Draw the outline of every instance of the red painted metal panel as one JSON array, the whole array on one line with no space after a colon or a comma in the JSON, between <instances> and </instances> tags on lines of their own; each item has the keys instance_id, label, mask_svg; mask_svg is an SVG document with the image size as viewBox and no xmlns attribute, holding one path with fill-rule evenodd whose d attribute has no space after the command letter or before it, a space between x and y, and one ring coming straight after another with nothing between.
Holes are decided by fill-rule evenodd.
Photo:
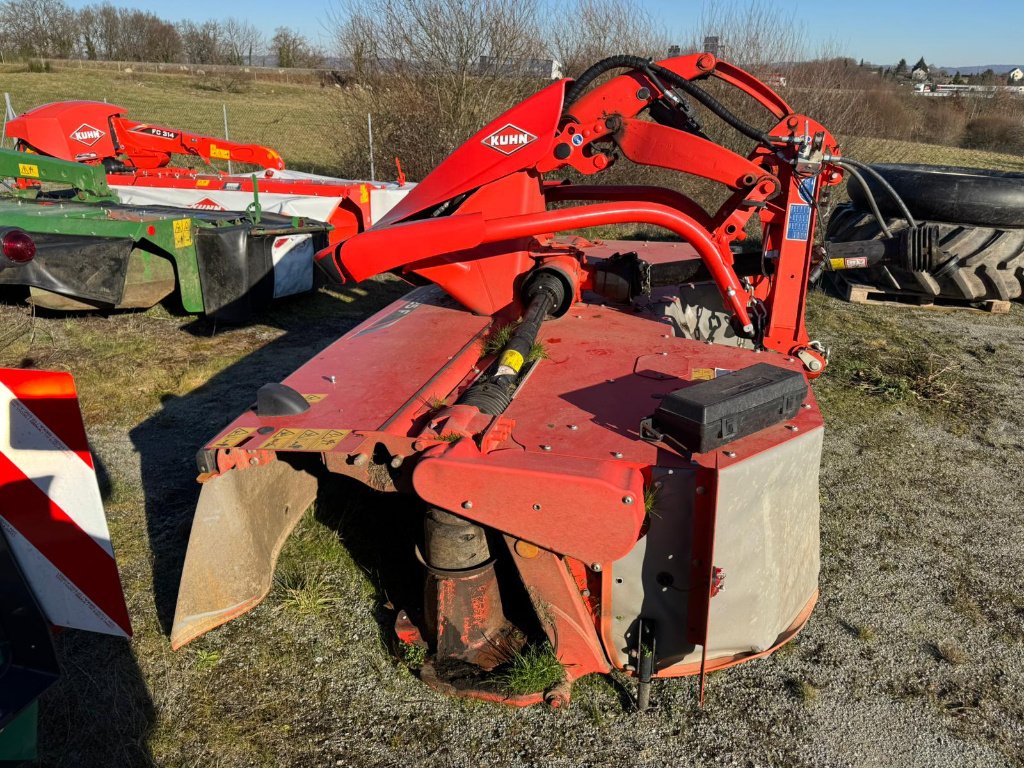
<instances>
[{"instance_id":1,"label":"red painted metal panel","mask_svg":"<svg viewBox=\"0 0 1024 768\"><path fill-rule=\"evenodd\" d=\"M418 403L422 410L428 410L430 397L444 398L452 379L461 380L469 371L478 356L461 354L465 345L489 326L490 319L472 315L457 308L436 288L424 287L393 303L333 343L288 377L283 382L304 395L317 396L307 412L294 416L261 419L252 411L245 413L221 433L222 437L239 428L254 430L261 427L298 429L379 429L401 410L407 411ZM460 366L434 390L426 391L423 385L454 361ZM251 437L243 446L247 449L254 449L273 439L274 433ZM403 432L412 426L408 418L402 424Z\"/></svg>"},{"instance_id":2,"label":"red painted metal panel","mask_svg":"<svg viewBox=\"0 0 1024 768\"><path fill-rule=\"evenodd\" d=\"M627 554L636 541L644 518L643 477L639 470L624 463L512 449L481 454L472 440L463 440L446 449L442 446L430 450L412 474L416 493L427 502L503 532L590 563L604 563Z\"/></svg>"}]
</instances>

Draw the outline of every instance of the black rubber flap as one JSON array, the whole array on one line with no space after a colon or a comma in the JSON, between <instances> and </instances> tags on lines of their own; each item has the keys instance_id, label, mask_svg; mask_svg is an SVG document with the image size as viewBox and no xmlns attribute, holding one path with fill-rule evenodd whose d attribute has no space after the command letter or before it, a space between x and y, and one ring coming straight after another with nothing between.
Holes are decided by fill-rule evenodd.
<instances>
[{"instance_id":1,"label":"black rubber flap","mask_svg":"<svg viewBox=\"0 0 1024 768\"><path fill-rule=\"evenodd\" d=\"M800 372L763 363L759 363L673 392L666 396L652 418L652 426L672 442L694 452L705 452L794 416L807 394L807 381Z\"/></svg>"},{"instance_id":2,"label":"black rubber flap","mask_svg":"<svg viewBox=\"0 0 1024 768\"><path fill-rule=\"evenodd\" d=\"M36 257L28 263L0 270L0 284L32 286L82 300L117 305L122 299L133 242L130 238L111 238L30 233L37 246Z\"/></svg>"},{"instance_id":3,"label":"black rubber flap","mask_svg":"<svg viewBox=\"0 0 1024 768\"><path fill-rule=\"evenodd\" d=\"M13 557L2 529L0 529L0 731L59 678L59 672L48 624L42 614Z\"/></svg>"},{"instance_id":4,"label":"black rubber flap","mask_svg":"<svg viewBox=\"0 0 1024 768\"><path fill-rule=\"evenodd\" d=\"M196 248L205 312L230 322L242 322L249 318L253 309L267 305L273 297L273 266L271 252L274 236L253 235L251 223L232 226L199 227L196 238Z\"/></svg>"}]
</instances>

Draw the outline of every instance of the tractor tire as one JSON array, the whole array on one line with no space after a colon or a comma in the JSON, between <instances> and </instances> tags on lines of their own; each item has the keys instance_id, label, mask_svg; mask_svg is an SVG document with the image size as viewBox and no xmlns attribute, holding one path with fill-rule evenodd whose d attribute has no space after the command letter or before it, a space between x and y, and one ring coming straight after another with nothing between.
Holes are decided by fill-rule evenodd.
<instances>
[{"instance_id":1,"label":"tractor tire","mask_svg":"<svg viewBox=\"0 0 1024 768\"><path fill-rule=\"evenodd\" d=\"M907 294L968 301L1007 300L1020 299L1024 293L1024 227L976 226L965 224L919 219L918 224L936 224L940 234L940 247L950 255L961 258L959 266L952 273L941 277L889 267L889 271ZM860 209L854 204L845 204L837 208L830 218L827 234L828 240L841 242L875 240L885 237L873 215ZM857 281L887 288L890 284L880 267L842 272ZM895 233L907 227L904 218L889 218L886 225ZM907 202L913 214L913 206L908 198Z\"/></svg>"},{"instance_id":2,"label":"tractor tire","mask_svg":"<svg viewBox=\"0 0 1024 768\"><path fill-rule=\"evenodd\" d=\"M943 166L879 164L870 166L886 179L904 201L914 217L928 221L953 222L984 227L1024 227L1024 173ZM863 173L884 217L901 218L901 212L890 196L870 174ZM855 181L848 184L850 198L856 207L864 211L870 210L863 188Z\"/></svg>"}]
</instances>

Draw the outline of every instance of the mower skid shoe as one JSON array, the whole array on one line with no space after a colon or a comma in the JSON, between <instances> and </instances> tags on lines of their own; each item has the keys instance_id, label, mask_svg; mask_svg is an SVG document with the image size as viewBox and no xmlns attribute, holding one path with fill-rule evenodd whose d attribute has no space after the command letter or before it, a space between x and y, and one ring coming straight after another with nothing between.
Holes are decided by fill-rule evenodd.
<instances>
[{"instance_id":1,"label":"mower skid shoe","mask_svg":"<svg viewBox=\"0 0 1024 768\"><path fill-rule=\"evenodd\" d=\"M252 609L264 599L271 589L274 569L282 546L302 516L316 498L317 478L280 460L268 464L240 470L231 470L203 484L193 523L180 585L171 637L172 648L176 650L196 638Z\"/></svg>"}]
</instances>

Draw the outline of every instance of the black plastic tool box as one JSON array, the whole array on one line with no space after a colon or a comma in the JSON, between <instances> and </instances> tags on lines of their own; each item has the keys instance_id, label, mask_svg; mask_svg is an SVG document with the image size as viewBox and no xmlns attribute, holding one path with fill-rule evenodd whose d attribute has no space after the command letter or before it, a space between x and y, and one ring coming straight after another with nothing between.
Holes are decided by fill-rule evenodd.
<instances>
[{"instance_id":1,"label":"black plastic tool box","mask_svg":"<svg viewBox=\"0 0 1024 768\"><path fill-rule=\"evenodd\" d=\"M763 363L726 373L714 378L673 391L664 397L652 417L641 422L641 433L645 439L665 442L685 451L701 453L714 449L795 416L807 393L807 382L801 372Z\"/></svg>"}]
</instances>

